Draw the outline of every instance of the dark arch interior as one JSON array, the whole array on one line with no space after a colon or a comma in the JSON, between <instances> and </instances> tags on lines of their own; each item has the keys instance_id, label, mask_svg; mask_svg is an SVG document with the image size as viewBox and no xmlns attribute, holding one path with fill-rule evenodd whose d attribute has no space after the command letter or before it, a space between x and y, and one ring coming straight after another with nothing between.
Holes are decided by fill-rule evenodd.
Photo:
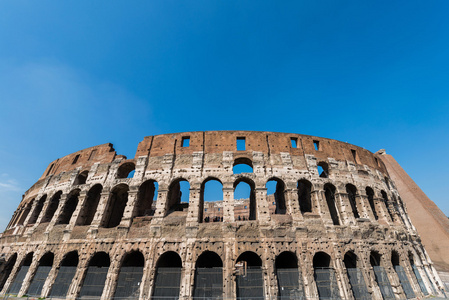
<instances>
[{"instance_id":1,"label":"dark arch interior","mask_svg":"<svg viewBox=\"0 0 449 300\"><path fill-rule=\"evenodd\" d=\"M223 264L221 259L219 255L214 252L210 251L204 251L198 258L196 262L196 267L199 268L206 268L223 267Z\"/></svg>"},{"instance_id":2,"label":"dark arch interior","mask_svg":"<svg viewBox=\"0 0 449 300\"><path fill-rule=\"evenodd\" d=\"M125 256L122 266L125 267L143 267L144 265L145 260L143 254L139 251L133 251Z\"/></svg>"},{"instance_id":3,"label":"dark arch interior","mask_svg":"<svg viewBox=\"0 0 449 300\"><path fill-rule=\"evenodd\" d=\"M95 266L96 267L109 267L110 265L110 259L108 254L104 252L97 252L92 258L89 263L89 267Z\"/></svg>"},{"instance_id":4,"label":"dark arch interior","mask_svg":"<svg viewBox=\"0 0 449 300\"><path fill-rule=\"evenodd\" d=\"M117 178L127 178L130 173L135 170L135 164L130 162L129 163L125 163L121 165L118 169L117 174Z\"/></svg>"},{"instance_id":5,"label":"dark arch interior","mask_svg":"<svg viewBox=\"0 0 449 300\"><path fill-rule=\"evenodd\" d=\"M76 179L74 184L76 185L85 184L88 176L88 171L84 171L79 174L78 175Z\"/></svg>"},{"instance_id":6,"label":"dark arch interior","mask_svg":"<svg viewBox=\"0 0 449 300\"><path fill-rule=\"evenodd\" d=\"M28 203L25 208L20 218L17 222L17 225L23 225L26 219L26 218L31 210L34 199Z\"/></svg>"},{"instance_id":7,"label":"dark arch interior","mask_svg":"<svg viewBox=\"0 0 449 300\"><path fill-rule=\"evenodd\" d=\"M59 224L69 224L71 218L77 206L80 191L78 190L74 190L76 191L71 192L67 198L67 199L60 217L58 223Z\"/></svg>"},{"instance_id":8,"label":"dark arch interior","mask_svg":"<svg viewBox=\"0 0 449 300\"><path fill-rule=\"evenodd\" d=\"M166 268L175 268L177 267L182 268L182 261L180 257L176 252L171 251L163 253L158 260L156 265L157 267Z\"/></svg>"},{"instance_id":9,"label":"dark arch interior","mask_svg":"<svg viewBox=\"0 0 449 300\"><path fill-rule=\"evenodd\" d=\"M30 266L32 262L33 256L33 254L35 253L31 252L27 254L24 260L23 265L24 266Z\"/></svg>"},{"instance_id":10,"label":"dark arch interior","mask_svg":"<svg viewBox=\"0 0 449 300\"><path fill-rule=\"evenodd\" d=\"M256 253L249 251L243 253L238 257L237 262L244 261L246 261L248 267L261 267L262 265L262 260Z\"/></svg>"},{"instance_id":11,"label":"dark arch interior","mask_svg":"<svg viewBox=\"0 0 449 300\"><path fill-rule=\"evenodd\" d=\"M139 187L137 203L136 214L137 217L146 216L154 216L154 210L152 207L153 203L157 190L157 182L153 180L146 181Z\"/></svg>"},{"instance_id":12,"label":"dark arch interior","mask_svg":"<svg viewBox=\"0 0 449 300\"><path fill-rule=\"evenodd\" d=\"M334 225L340 225L339 219L336 207L335 200L335 194L336 188L332 185L327 183L324 187L326 200L332 220Z\"/></svg>"},{"instance_id":13,"label":"dark arch interior","mask_svg":"<svg viewBox=\"0 0 449 300\"><path fill-rule=\"evenodd\" d=\"M52 197L48 206L45 213L44 217L43 217L41 222L43 223L50 222L55 212L58 207L60 199L62 193L63 192L59 191Z\"/></svg>"},{"instance_id":14,"label":"dark arch interior","mask_svg":"<svg viewBox=\"0 0 449 300\"><path fill-rule=\"evenodd\" d=\"M100 198L101 197L102 187L100 184L95 184L89 191L87 195L87 197L84 204L79 216L76 224L79 225L90 225L95 215Z\"/></svg>"},{"instance_id":15,"label":"dark arch interior","mask_svg":"<svg viewBox=\"0 0 449 300\"><path fill-rule=\"evenodd\" d=\"M128 199L128 190L129 190L128 186L124 184L120 184L114 188L111 192L110 197L108 203L108 207L105 214L104 227L109 228L115 227L119 225L121 221Z\"/></svg>"},{"instance_id":16,"label":"dark arch interior","mask_svg":"<svg viewBox=\"0 0 449 300\"><path fill-rule=\"evenodd\" d=\"M391 260L393 266L399 266L400 264L400 260L399 255L396 251L392 251Z\"/></svg>"},{"instance_id":17,"label":"dark arch interior","mask_svg":"<svg viewBox=\"0 0 449 300\"><path fill-rule=\"evenodd\" d=\"M311 193L312 188L312 184L309 181L305 180L299 180L297 185L298 191L298 198L301 212L303 213L308 212L312 212Z\"/></svg>"},{"instance_id":18,"label":"dark arch interior","mask_svg":"<svg viewBox=\"0 0 449 300\"><path fill-rule=\"evenodd\" d=\"M47 252L47 253L43 255L39 262L39 266L53 266L54 254L50 252Z\"/></svg>"},{"instance_id":19,"label":"dark arch interior","mask_svg":"<svg viewBox=\"0 0 449 300\"><path fill-rule=\"evenodd\" d=\"M47 197L47 195L44 195L39 199L31 216L28 222L28 224L35 224L42 210L44 204Z\"/></svg>"},{"instance_id":20,"label":"dark arch interior","mask_svg":"<svg viewBox=\"0 0 449 300\"><path fill-rule=\"evenodd\" d=\"M78 264L79 260L77 251L74 251L67 253L64 258L61 264L61 266L67 266L76 267Z\"/></svg>"},{"instance_id":21,"label":"dark arch interior","mask_svg":"<svg viewBox=\"0 0 449 300\"><path fill-rule=\"evenodd\" d=\"M366 187L366 194L368 198L368 201L374 216L376 220L378 220L378 216L375 208L374 199L374 192L372 188L368 187Z\"/></svg>"},{"instance_id":22,"label":"dark arch interior","mask_svg":"<svg viewBox=\"0 0 449 300\"><path fill-rule=\"evenodd\" d=\"M274 194L275 202L276 206L275 210L275 214L285 214L286 212L286 206L284 194L285 189L285 185L282 180L281 180L277 178L271 178L267 183L267 184L272 181L276 182L276 188Z\"/></svg>"},{"instance_id":23,"label":"dark arch interior","mask_svg":"<svg viewBox=\"0 0 449 300\"><path fill-rule=\"evenodd\" d=\"M370 263L373 267L376 266L380 266L381 256L378 252L374 251L372 251L370 255Z\"/></svg>"},{"instance_id":24,"label":"dark arch interior","mask_svg":"<svg viewBox=\"0 0 449 300\"><path fill-rule=\"evenodd\" d=\"M182 198L183 194L181 185L180 183L185 181L188 185L190 190L190 185L187 180L183 179L178 179L170 184L168 194L168 199L167 203L169 212L174 211L187 211L189 203L188 201L186 202L182 202ZM189 190L187 190L183 192L188 194L187 195L188 200L189 198Z\"/></svg>"},{"instance_id":25,"label":"dark arch interior","mask_svg":"<svg viewBox=\"0 0 449 300\"><path fill-rule=\"evenodd\" d=\"M412 252L409 252L408 255L410 264L413 266L415 265L415 263L414 256Z\"/></svg>"},{"instance_id":26,"label":"dark arch interior","mask_svg":"<svg viewBox=\"0 0 449 300\"><path fill-rule=\"evenodd\" d=\"M357 190L355 186L351 184L347 184L346 187L346 191L348 195L349 200L353 214L355 218L359 218L360 217L357 209L356 202L356 198Z\"/></svg>"},{"instance_id":27,"label":"dark arch interior","mask_svg":"<svg viewBox=\"0 0 449 300\"><path fill-rule=\"evenodd\" d=\"M313 267L316 268L329 268L331 259L329 255L323 252L319 252L315 254L313 260Z\"/></svg>"},{"instance_id":28,"label":"dark arch interior","mask_svg":"<svg viewBox=\"0 0 449 300\"><path fill-rule=\"evenodd\" d=\"M298 268L298 261L296 256L294 253L285 251L287 252L283 252L277 256L275 261L275 265L277 269L286 268Z\"/></svg>"},{"instance_id":29,"label":"dark arch interior","mask_svg":"<svg viewBox=\"0 0 449 300\"><path fill-rule=\"evenodd\" d=\"M352 252L350 251L346 253L344 257L344 262L345 266L347 269L352 268L357 268L357 256Z\"/></svg>"},{"instance_id":30,"label":"dark arch interior","mask_svg":"<svg viewBox=\"0 0 449 300\"><path fill-rule=\"evenodd\" d=\"M0 292L3 288L3 287L11 273L12 270L17 260L17 253L14 253L8 260L6 263L4 268L0 274Z\"/></svg>"}]
</instances>

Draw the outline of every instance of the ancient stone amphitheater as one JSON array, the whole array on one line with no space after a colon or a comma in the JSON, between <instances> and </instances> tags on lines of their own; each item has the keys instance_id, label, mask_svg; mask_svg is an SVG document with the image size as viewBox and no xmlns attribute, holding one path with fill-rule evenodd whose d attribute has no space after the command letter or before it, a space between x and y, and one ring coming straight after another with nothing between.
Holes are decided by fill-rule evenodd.
<instances>
[{"instance_id":1,"label":"ancient stone amphitheater","mask_svg":"<svg viewBox=\"0 0 449 300\"><path fill-rule=\"evenodd\" d=\"M421 298L428 295L441 295L441 282L415 228L408 217L404 203L380 156L357 146L330 139L286 133L237 131L208 131L147 136L139 145L134 159L129 159L116 153L110 143L85 149L53 161L38 181L27 191L0 240L0 251L3 261L0 270L0 295L25 295L69 299L377 299ZM217 205L205 201L205 190L210 181L216 181L221 186ZM248 199L234 200L235 188L241 184L248 185ZM275 182L275 195L267 195L268 182ZM215 210L217 215L211 216L207 208Z\"/></svg>"}]
</instances>

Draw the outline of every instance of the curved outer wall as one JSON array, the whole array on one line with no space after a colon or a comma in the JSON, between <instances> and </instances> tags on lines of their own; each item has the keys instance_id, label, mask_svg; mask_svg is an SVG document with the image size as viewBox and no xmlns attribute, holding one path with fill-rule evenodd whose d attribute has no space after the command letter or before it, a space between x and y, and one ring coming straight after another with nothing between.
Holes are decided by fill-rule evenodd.
<instances>
[{"instance_id":1,"label":"curved outer wall","mask_svg":"<svg viewBox=\"0 0 449 300\"><path fill-rule=\"evenodd\" d=\"M345 254L351 252L357 256L357 265L362 271L367 293L374 299L383 299L370 260L370 255L375 252L380 258L379 264L385 269L395 297L404 298L406 293L392 264L392 256L397 254L415 295L420 297L424 294L410 263L411 257L428 293L438 294L441 282L407 214L406 209L383 162L372 153L360 147L330 139L286 133L235 131L211 131L207 132L189 132L145 137L138 147L135 157L131 159L116 154L110 143L78 151L50 163L42 176L26 193L0 240L0 252L5 262L0 267L1 295L9 291L28 254L32 252L32 260L18 295L26 294L44 254L51 252L54 258L40 295L49 296L61 263L67 253L77 251L79 262L73 279L68 290L67 298L73 299L80 294L88 265L95 252L106 252L111 262L102 293L103 300L113 297L125 255L133 251L140 251L145 261L139 293L141 299L148 299L154 293L158 259L171 250L181 257L182 267L179 295L184 299L191 298L196 287L195 276L197 258L206 251L214 252L222 260L223 288L222 297L233 299L238 294L236 282L239 270L236 265L239 256L248 251L260 258L263 277L263 294L266 299L281 295L276 258L286 251L297 258L301 292L309 299L318 299L320 292L314 277L314 260L321 251L330 257L329 267L335 271L338 296L343 299L353 299L354 295L344 262ZM223 184L222 222L204 222L202 197L204 182L212 178L217 179ZM234 205L234 188L241 180L252 185L254 207L252 220L239 220ZM285 209L273 211L270 207L274 196L267 196L266 182L274 178L283 184L280 192L285 202ZM190 184L189 204L174 210L171 202L179 179L185 180ZM157 200L154 206L143 213L141 208L144 201L142 185L149 180L157 181ZM298 190L298 180L309 181L310 211L303 209ZM253 173L233 174L233 166L241 162L252 165ZM326 197L330 185L336 206L333 214ZM90 195L95 186L101 187L96 208ZM237 138L244 138L246 150L237 151ZM326 176L319 176L318 164L328 168ZM348 194L348 184L355 187L353 199ZM134 168L135 172L132 178L126 178L126 174ZM121 198L122 210L113 206ZM367 193L367 186L375 193L370 198ZM69 201L77 204L69 209ZM187 137L189 145L182 145ZM87 221L90 209L92 219Z\"/></svg>"}]
</instances>

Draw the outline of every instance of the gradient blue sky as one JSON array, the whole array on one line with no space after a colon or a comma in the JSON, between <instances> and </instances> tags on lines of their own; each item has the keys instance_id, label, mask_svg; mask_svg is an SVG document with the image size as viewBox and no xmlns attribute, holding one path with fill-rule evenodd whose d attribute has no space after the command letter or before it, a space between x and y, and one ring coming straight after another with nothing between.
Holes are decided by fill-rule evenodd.
<instances>
[{"instance_id":1,"label":"gradient blue sky","mask_svg":"<svg viewBox=\"0 0 449 300\"><path fill-rule=\"evenodd\" d=\"M133 157L138 143L147 135L196 130L259 130L300 133L347 141L375 152L383 148L396 159L433 201L448 215L449 125L449 1L221 1L7 1L0 1L0 173L0 228L5 228L22 195L41 175L50 161L81 149L106 142L113 143L118 153Z\"/></svg>"}]
</instances>

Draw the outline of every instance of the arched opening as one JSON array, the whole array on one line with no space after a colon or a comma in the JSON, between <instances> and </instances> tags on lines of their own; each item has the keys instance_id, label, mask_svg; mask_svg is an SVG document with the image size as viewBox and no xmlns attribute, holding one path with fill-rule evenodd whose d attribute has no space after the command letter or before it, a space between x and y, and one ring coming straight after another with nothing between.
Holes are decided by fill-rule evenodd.
<instances>
[{"instance_id":1,"label":"arched opening","mask_svg":"<svg viewBox=\"0 0 449 300\"><path fill-rule=\"evenodd\" d=\"M62 194L62 191L59 191L51 198L45 213L41 221L41 223L46 223L51 221L55 212L57 209L59 204L60 198Z\"/></svg>"},{"instance_id":2,"label":"arched opening","mask_svg":"<svg viewBox=\"0 0 449 300\"><path fill-rule=\"evenodd\" d=\"M249 298L263 299L264 295L264 289L262 267L262 260L255 252L248 251L241 254L238 258L236 262L237 275L236 276L237 299L251 299Z\"/></svg>"},{"instance_id":3,"label":"arched opening","mask_svg":"<svg viewBox=\"0 0 449 300\"><path fill-rule=\"evenodd\" d=\"M0 291L3 289L4 285L9 277L14 266L17 260L17 253L14 253L8 260L4 266L4 267L0 273Z\"/></svg>"},{"instance_id":4,"label":"arched opening","mask_svg":"<svg viewBox=\"0 0 449 300\"><path fill-rule=\"evenodd\" d=\"M363 275L361 271L357 266L357 257L351 250L345 254L344 258L344 262L354 298L354 299L358 300L358 299L362 300L371 299L371 296L368 291L366 285Z\"/></svg>"},{"instance_id":5,"label":"arched opening","mask_svg":"<svg viewBox=\"0 0 449 300\"><path fill-rule=\"evenodd\" d=\"M324 186L326 202L330 213L330 215L334 225L340 225L338 213L335 201L335 193L336 189L333 185L328 183Z\"/></svg>"},{"instance_id":6,"label":"arched opening","mask_svg":"<svg viewBox=\"0 0 449 300\"><path fill-rule=\"evenodd\" d=\"M47 195L43 195L38 201L32 213L28 222L28 224L35 224L42 210L42 209L47 197Z\"/></svg>"},{"instance_id":7,"label":"arched opening","mask_svg":"<svg viewBox=\"0 0 449 300\"><path fill-rule=\"evenodd\" d=\"M389 204L389 200L387 195L385 191L382 190L381 193L384 204L387 211L390 217L392 222L394 222L395 219L394 218L393 213L391 209Z\"/></svg>"},{"instance_id":8,"label":"arched opening","mask_svg":"<svg viewBox=\"0 0 449 300\"><path fill-rule=\"evenodd\" d=\"M18 294L22 286L22 284L31 265L34 253L30 252L31 253L28 253L24 259L23 258L22 264L17 273L9 288L8 294Z\"/></svg>"},{"instance_id":9,"label":"arched opening","mask_svg":"<svg viewBox=\"0 0 449 300\"><path fill-rule=\"evenodd\" d=\"M271 178L266 184L267 192L267 196L269 204L270 209L270 213L279 214L286 214L286 205L284 193L285 193L285 185L283 181L278 178Z\"/></svg>"},{"instance_id":10,"label":"arched opening","mask_svg":"<svg viewBox=\"0 0 449 300\"><path fill-rule=\"evenodd\" d=\"M319 299L340 299L340 295L337 283L335 274L335 270L331 266L331 257L327 254L323 252L317 252L314 256L313 260L314 276L318 292Z\"/></svg>"},{"instance_id":11,"label":"arched opening","mask_svg":"<svg viewBox=\"0 0 449 300\"><path fill-rule=\"evenodd\" d=\"M233 168L233 174L252 173L253 173L253 165L251 160L247 158L238 158L234 161Z\"/></svg>"},{"instance_id":12,"label":"arched opening","mask_svg":"<svg viewBox=\"0 0 449 300\"><path fill-rule=\"evenodd\" d=\"M52 267L54 258L54 254L50 252L46 252L39 261L39 264L33 278L30 283L27 294L33 296L41 296L43 286L45 282Z\"/></svg>"},{"instance_id":13,"label":"arched opening","mask_svg":"<svg viewBox=\"0 0 449 300\"><path fill-rule=\"evenodd\" d=\"M143 254L139 251L134 251L125 255L119 274L115 292L114 299L139 299L140 291L140 286L142 279L145 260Z\"/></svg>"},{"instance_id":14,"label":"arched opening","mask_svg":"<svg viewBox=\"0 0 449 300\"><path fill-rule=\"evenodd\" d=\"M157 199L158 187L158 183L153 180L148 180L140 185L138 192L137 199L136 210L135 217L149 216L153 216L155 211L155 203L154 203Z\"/></svg>"},{"instance_id":15,"label":"arched opening","mask_svg":"<svg viewBox=\"0 0 449 300\"><path fill-rule=\"evenodd\" d=\"M373 270L375 275L375 279L381 291L382 296L385 300L389 299L394 300L395 298L391 285L386 272L384 268L381 265L381 255L376 251L372 251L370 255L370 263L373 268Z\"/></svg>"},{"instance_id":16,"label":"arched opening","mask_svg":"<svg viewBox=\"0 0 449 300\"><path fill-rule=\"evenodd\" d=\"M110 264L110 259L108 254L104 252L97 252L91 259L88 266L84 280L81 287L80 293L79 297L101 297L109 268Z\"/></svg>"},{"instance_id":17,"label":"arched opening","mask_svg":"<svg viewBox=\"0 0 449 300\"><path fill-rule=\"evenodd\" d=\"M20 217L17 222L17 225L23 225L26 219L26 218L30 212L32 207L32 202L33 204L34 199L28 203L25 207Z\"/></svg>"},{"instance_id":18,"label":"arched opening","mask_svg":"<svg viewBox=\"0 0 449 300\"><path fill-rule=\"evenodd\" d=\"M203 299L218 299L223 297L223 264L221 259L217 253L209 251L204 251L198 258L196 262L195 268L195 272L194 289L193 296Z\"/></svg>"},{"instance_id":19,"label":"arched opening","mask_svg":"<svg viewBox=\"0 0 449 300\"><path fill-rule=\"evenodd\" d=\"M408 278L403 268L400 264L400 259L399 255L396 251L392 251L391 260L392 265L398 276L401 285L406 295L407 300L408 299L415 298L415 294Z\"/></svg>"},{"instance_id":20,"label":"arched opening","mask_svg":"<svg viewBox=\"0 0 449 300\"><path fill-rule=\"evenodd\" d=\"M346 186L346 190L351 207L354 217L355 219L360 218L357 208L356 202L356 198L357 190L355 186L351 184L347 184Z\"/></svg>"},{"instance_id":21,"label":"arched opening","mask_svg":"<svg viewBox=\"0 0 449 300\"><path fill-rule=\"evenodd\" d=\"M126 178L133 178L129 175L134 175L135 165L135 164L131 162L128 162L123 164L118 168L117 173L117 178L121 179Z\"/></svg>"},{"instance_id":22,"label":"arched opening","mask_svg":"<svg viewBox=\"0 0 449 300\"><path fill-rule=\"evenodd\" d=\"M410 264L411 266L416 279L421 290L424 295L429 295L429 294L426 287L424 282L418 269L415 263L414 257L413 253L409 251L408 255Z\"/></svg>"},{"instance_id":23,"label":"arched opening","mask_svg":"<svg viewBox=\"0 0 449 300\"><path fill-rule=\"evenodd\" d=\"M301 212L302 213L308 212L312 212L312 203L311 198L312 184L307 180L302 179L298 181L297 187L298 191L298 199Z\"/></svg>"},{"instance_id":24,"label":"arched opening","mask_svg":"<svg viewBox=\"0 0 449 300\"><path fill-rule=\"evenodd\" d=\"M79 214L78 219L76 223L76 225L81 226L86 225L90 225L94 217L100 200L102 189L102 185L98 184L96 184L89 190L83 206Z\"/></svg>"},{"instance_id":25,"label":"arched opening","mask_svg":"<svg viewBox=\"0 0 449 300\"><path fill-rule=\"evenodd\" d=\"M169 187L167 203L167 215L175 211L181 211L187 213L189 205L190 185L188 181L184 179L180 178L172 182Z\"/></svg>"},{"instance_id":26,"label":"arched opening","mask_svg":"<svg viewBox=\"0 0 449 300\"><path fill-rule=\"evenodd\" d=\"M78 174L78 175L75 180L74 185L78 185L85 184L88 176L88 171L86 171L88 170L84 171Z\"/></svg>"},{"instance_id":27,"label":"arched opening","mask_svg":"<svg viewBox=\"0 0 449 300\"><path fill-rule=\"evenodd\" d=\"M378 221L378 214L377 214L374 202L374 192L372 188L368 187L367 186L365 190L368 198L368 201L372 211L376 221L377 219Z\"/></svg>"},{"instance_id":28,"label":"arched opening","mask_svg":"<svg viewBox=\"0 0 449 300\"><path fill-rule=\"evenodd\" d=\"M77 268L79 260L77 251L73 251L66 254L63 259L60 266L54 283L52 286L50 294L51 297L61 298L65 298L67 294L68 290L75 275Z\"/></svg>"},{"instance_id":29,"label":"arched opening","mask_svg":"<svg viewBox=\"0 0 449 300\"><path fill-rule=\"evenodd\" d=\"M78 200L80 192L80 191L81 190L77 189L73 191L67 196L67 199L65 204L62 210L62 212L57 223L58 224L69 224L71 218L78 204Z\"/></svg>"},{"instance_id":30,"label":"arched opening","mask_svg":"<svg viewBox=\"0 0 449 300\"><path fill-rule=\"evenodd\" d=\"M180 293L181 274L182 268L182 261L179 255L176 252L170 251L161 255L156 264L156 270L154 282L154 286L153 295L152 299L159 300L170 298L168 297L178 298Z\"/></svg>"},{"instance_id":31,"label":"arched opening","mask_svg":"<svg viewBox=\"0 0 449 300\"><path fill-rule=\"evenodd\" d=\"M199 222L219 222L223 221L223 208L224 210L223 201L223 186L221 182L217 179L213 178L209 178L203 182L201 186L199 216Z\"/></svg>"},{"instance_id":32,"label":"arched opening","mask_svg":"<svg viewBox=\"0 0 449 300\"><path fill-rule=\"evenodd\" d=\"M295 254L291 252L285 251L280 254L276 257L275 264L278 285L279 299L304 299L305 297L300 272L298 268L298 260Z\"/></svg>"},{"instance_id":33,"label":"arched opening","mask_svg":"<svg viewBox=\"0 0 449 300\"><path fill-rule=\"evenodd\" d=\"M236 221L256 220L256 210L255 189L255 185L253 181L249 179L245 178L240 178L234 182L234 213Z\"/></svg>"},{"instance_id":34,"label":"arched opening","mask_svg":"<svg viewBox=\"0 0 449 300\"><path fill-rule=\"evenodd\" d=\"M112 228L117 226L120 224L128 199L128 193L129 187L125 184L120 184L112 189L110 194L108 203L103 221L103 227L108 228Z\"/></svg>"},{"instance_id":35,"label":"arched opening","mask_svg":"<svg viewBox=\"0 0 449 300\"><path fill-rule=\"evenodd\" d=\"M320 162L317 164L317 168L318 172L320 178L328 178L329 176L329 168L327 163L325 162Z\"/></svg>"}]
</instances>

